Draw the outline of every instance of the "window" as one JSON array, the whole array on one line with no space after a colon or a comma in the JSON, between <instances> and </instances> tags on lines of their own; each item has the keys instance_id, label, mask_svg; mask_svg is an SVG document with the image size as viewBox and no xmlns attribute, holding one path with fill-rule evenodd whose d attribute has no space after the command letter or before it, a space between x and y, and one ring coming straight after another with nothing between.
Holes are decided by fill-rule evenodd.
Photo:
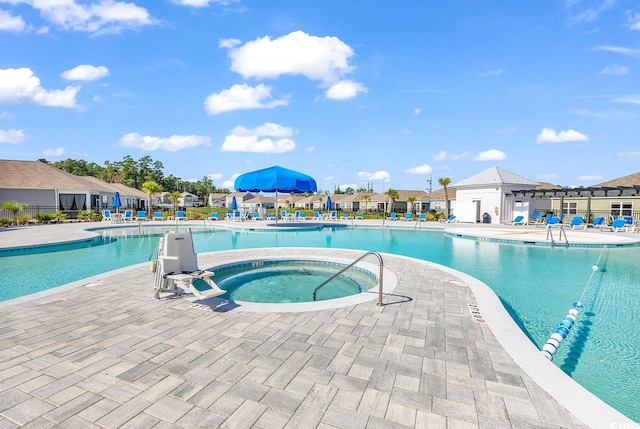
<instances>
[{"instance_id":1,"label":"window","mask_svg":"<svg viewBox=\"0 0 640 429\"><path fill-rule=\"evenodd\" d=\"M633 202L611 202L611 207L610 214L613 216L632 216L633 206Z\"/></svg>"},{"instance_id":2,"label":"window","mask_svg":"<svg viewBox=\"0 0 640 429\"><path fill-rule=\"evenodd\" d=\"M563 212L567 214L573 214L573 215L577 214L577 202L564 202L563 205Z\"/></svg>"}]
</instances>

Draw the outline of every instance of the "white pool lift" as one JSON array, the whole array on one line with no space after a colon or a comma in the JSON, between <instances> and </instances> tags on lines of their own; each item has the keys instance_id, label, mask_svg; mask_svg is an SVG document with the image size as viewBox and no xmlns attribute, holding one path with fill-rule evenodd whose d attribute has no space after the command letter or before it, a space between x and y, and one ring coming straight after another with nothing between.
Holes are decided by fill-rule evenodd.
<instances>
[{"instance_id":1,"label":"white pool lift","mask_svg":"<svg viewBox=\"0 0 640 429\"><path fill-rule=\"evenodd\" d=\"M189 293L201 300L223 295L226 291L219 288L211 278L215 272L199 269L197 261L197 256L194 250L192 235L190 230L185 232L166 231L160 240L157 249L157 256L155 272L154 298L160 299L160 293L168 293L179 296L185 293ZM206 284L207 288L199 288L194 285L194 281L200 279Z\"/></svg>"}]
</instances>

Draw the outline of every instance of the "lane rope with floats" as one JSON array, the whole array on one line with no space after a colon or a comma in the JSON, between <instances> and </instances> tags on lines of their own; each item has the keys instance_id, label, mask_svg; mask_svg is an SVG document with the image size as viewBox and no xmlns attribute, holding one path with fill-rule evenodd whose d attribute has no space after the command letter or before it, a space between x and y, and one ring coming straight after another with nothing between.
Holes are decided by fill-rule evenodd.
<instances>
[{"instance_id":1,"label":"lane rope with floats","mask_svg":"<svg viewBox=\"0 0 640 429\"><path fill-rule=\"evenodd\" d=\"M606 248L606 245L602 250L597 261L592 267L592 272L582 293L579 299L573 303L566 316L560 323L557 329L552 333L547 341L542 347L541 352L548 360L552 361L554 356L564 339L566 339L569 334L571 329L576 322L579 314L583 307L583 299L593 277L600 269L600 261Z\"/></svg>"}]
</instances>

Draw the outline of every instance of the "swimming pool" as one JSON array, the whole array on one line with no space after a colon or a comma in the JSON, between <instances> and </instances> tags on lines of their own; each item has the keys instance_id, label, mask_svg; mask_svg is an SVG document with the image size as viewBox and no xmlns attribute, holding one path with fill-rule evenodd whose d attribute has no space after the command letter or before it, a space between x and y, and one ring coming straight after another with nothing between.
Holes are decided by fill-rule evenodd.
<instances>
[{"instance_id":1,"label":"swimming pool","mask_svg":"<svg viewBox=\"0 0 640 429\"><path fill-rule=\"evenodd\" d=\"M563 318L573 302L580 297L592 273L592 265L600 258L600 269L593 276L583 299L585 307L578 319L578 323L555 356L554 363L596 395L636 421L640 421L640 392L630 374L636 374L640 363L640 332L634 328L639 317L640 289L639 247L611 248L603 251L599 248L572 248L518 245L447 237L441 232L358 227L354 229L327 229L319 231L247 232L221 230L193 231L196 252L267 247L307 247L360 249L404 255L438 263L472 275L492 287L514 319L537 346L541 347ZM86 248L73 248L58 252L42 254L18 254L0 259L0 300L23 295L34 286L42 290L124 266L147 261L158 241L161 230L137 238L135 230L116 229L105 233L104 245Z\"/></svg>"}]
</instances>

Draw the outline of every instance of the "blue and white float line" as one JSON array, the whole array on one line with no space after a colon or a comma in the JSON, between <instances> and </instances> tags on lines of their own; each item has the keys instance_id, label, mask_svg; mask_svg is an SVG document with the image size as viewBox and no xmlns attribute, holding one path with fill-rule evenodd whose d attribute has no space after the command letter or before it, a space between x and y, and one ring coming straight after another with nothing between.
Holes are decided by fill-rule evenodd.
<instances>
[{"instance_id":1,"label":"blue and white float line","mask_svg":"<svg viewBox=\"0 0 640 429\"><path fill-rule=\"evenodd\" d=\"M600 263L605 247L603 247L597 262L592 267L592 272L582 293L579 299L575 301L563 320L559 324L556 330L552 333L547 341L542 347L541 352L547 359L551 360L563 341L569 334L571 329L576 322L579 314L583 307L583 298L595 273L600 270Z\"/></svg>"}]
</instances>

